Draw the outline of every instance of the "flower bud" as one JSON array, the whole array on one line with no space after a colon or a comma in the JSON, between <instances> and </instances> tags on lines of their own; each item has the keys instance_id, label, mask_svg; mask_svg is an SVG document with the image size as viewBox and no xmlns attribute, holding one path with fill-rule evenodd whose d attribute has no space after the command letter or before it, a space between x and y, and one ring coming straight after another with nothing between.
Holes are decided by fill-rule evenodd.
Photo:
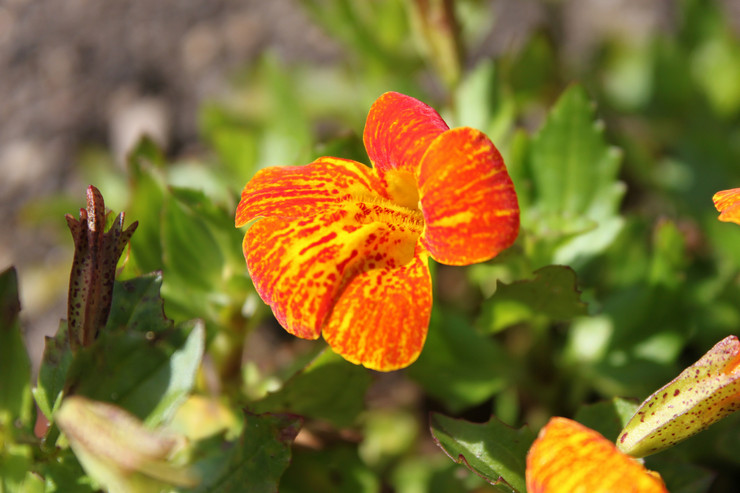
<instances>
[{"instance_id":1,"label":"flower bud","mask_svg":"<svg viewBox=\"0 0 740 493\"><path fill-rule=\"evenodd\" d=\"M173 456L185 446L184 437L160 429L154 430L146 428L137 418L121 408L112 404L90 400L80 396L70 396L64 400L55 417L57 424L68 440L72 449L87 473L109 492L149 493L161 491L164 485L195 486L198 482L189 471L173 463Z\"/></svg>"},{"instance_id":2,"label":"flower bud","mask_svg":"<svg viewBox=\"0 0 740 493\"><path fill-rule=\"evenodd\" d=\"M646 399L626 426L617 440L617 446L621 451L634 457L642 457L665 449L705 429L712 424L740 408L740 342L736 336L729 336L717 344L693 365L685 369L680 375Z\"/></svg>"}]
</instances>

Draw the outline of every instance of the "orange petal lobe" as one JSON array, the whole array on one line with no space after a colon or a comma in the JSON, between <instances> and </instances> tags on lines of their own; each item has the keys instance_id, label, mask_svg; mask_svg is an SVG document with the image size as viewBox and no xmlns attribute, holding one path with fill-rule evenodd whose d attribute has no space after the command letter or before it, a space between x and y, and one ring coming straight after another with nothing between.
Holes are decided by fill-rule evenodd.
<instances>
[{"instance_id":1,"label":"orange petal lobe","mask_svg":"<svg viewBox=\"0 0 740 493\"><path fill-rule=\"evenodd\" d=\"M349 361L378 371L389 371L406 367L415 361L421 352L426 337L432 305L431 279L427 263L427 256L423 249L417 247L414 257L404 265L392 266L388 264L380 268L364 270L351 279L338 300L324 328L324 337L333 350Z\"/></svg>"},{"instance_id":2,"label":"orange petal lobe","mask_svg":"<svg viewBox=\"0 0 740 493\"><path fill-rule=\"evenodd\" d=\"M464 127L450 130L438 136L431 144L422 160L419 179L420 201L426 225L422 241L434 259L442 263L452 265L465 265L490 259L515 242L519 229L519 209L516 193L501 156L491 141L481 131Z\"/></svg>"},{"instance_id":3,"label":"orange petal lobe","mask_svg":"<svg viewBox=\"0 0 740 493\"><path fill-rule=\"evenodd\" d=\"M713 197L713 201L717 210L721 213L718 219L725 222L733 222L740 225L740 188L736 188L717 192Z\"/></svg>"},{"instance_id":4,"label":"orange petal lobe","mask_svg":"<svg viewBox=\"0 0 740 493\"><path fill-rule=\"evenodd\" d=\"M434 109L412 97L394 92L387 92L378 98L372 106L368 115L364 132L364 142L370 159L381 178L387 170L396 169L406 171L418 177L418 169L421 159L427 148L438 135L449 128Z\"/></svg>"},{"instance_id":5,"label":"orange petal lobe","mask_svg":"<svg viewBox=\"0 0 740 493\"><path fill-rule=\"evenodd\" d=\"M371 168L353 161L329 157L323 157L306 166L272 167L260 170L244 187L236 213L235 224L239 227L258 217L265 216L275 216L289 218L303 217L308 213L317 214L341 209L344 201L354 198L376 195L386 196L385 188Z\"/></svg>"},{"instance_id":6,"label":"orange petal lobe","mask_svg":"<svg viewBox=\"0 0 740 493\"><path fill-rule=\"evenodd\" d=\"M650 472L635 460L617 450L614 444L595 431L569 419L554 416L542 430L530 449L527 457L526 484L528 493L655 493L667 493L665 486L657 473Z\"/></svg>"},{"instance_id":7,"label":"orange petal lobe","mask_svg":"<svg viewBox=\"0 0 740 493\"><path fill-rule=\"evenodd\" d=\"M338 210L301 218L268 217L258 221L246 232L243 247L249 271L258 294L271 307L276 318L287 331L299 337L313 339L318 337L324 324L343 288L357 273L378 268L393 268L404 265L412 260L415 246L422 230L422 220L419 214L410 216L402 209L371 202L344 202Z\"/></svg>"}]
</instances>

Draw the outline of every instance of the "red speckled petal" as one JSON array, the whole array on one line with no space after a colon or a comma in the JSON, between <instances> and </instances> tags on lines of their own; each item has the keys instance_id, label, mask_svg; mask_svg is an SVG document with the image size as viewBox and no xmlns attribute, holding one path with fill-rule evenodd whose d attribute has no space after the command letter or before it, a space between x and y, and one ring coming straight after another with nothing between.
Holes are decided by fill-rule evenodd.
<instances>
[{"instance_id":1,"label":"red speckled petal","mask_svg":"<svg viewBox=\"0 0 740 493\"><path fill-rule=\"evenodd\" d=\"M427 256L422 247L417 247L416 255L405 265L365 270L353 278L344 290L324 327L324 337L333 350L349 361L378 371L390 371L406 367L415 361L421 352L426 337L432 305L431 279L427 263Z\"/></svg>"},{"instance_id":2,"label":"red speckled petal","mask_svg":"<svg viewBox=\"0 0 740 493\"><path fill-rule=\"evenodd\" d=\"M394 92L388 92L379 97L372 106L368 115L364 132L364 142L370 159L381 178L389 169L399 169L412 173L416 178L421 159L431 142L441 133L449 128L434 109L412 97Z\"/></svg>"},{"instance_id":3,"label":"red speckled petal","mask_svg":"<svg viewBox=\"0 0 740 493\"><path fill-rule=\"evenodd\" d=\"M430 146L422 161L419 182L421 207L426 223L426 227L422 242L435 260L448 265L465 265L490 259L515 242L519 229L519 209L516 193L501 156L491 141L480 131L465 127L450 130L440 135Z\"/></svg>"},{"instance_id":4,"label":"red speckled petal","mask_svg":"<svg viewBox=\"0 0 740 493\"><path fill-rule=\"evenodd\" d=\"M271 217L258 220L246 233L243 246L248 268L257 291L263 300L271 307L276 318L287 331L299 337L313 339L319 336L321 327L345 284L358 272L379 267L395 267L409 262L422 229L421 216L408 216L404 210L375 203L347 202L342 205L342 209L310 217L291 219Z\"/></svg>"},{"instance_id":5,"label":"red speckled petal","mask_svg":"<svg viewBox=\"0 0 740 493\"><path fill-rule=\"evenodd\" d=\"M736 188L717 192L713 197L713 201L717 210L721 213L718 220L726 222L733 222L740 225L740 188Z\"/></svg>"},{"instance_id":6,"label":"red speckled petal","mask_svg":"<svg viewBox=\"0 0 740 493\"><path fill-rule=\"evenodd\" d=\"M293 167L271 167L260 170L244 187L236 213L235 224L239 227L258 217L265 216L275 216L288 218L303 217L309 214L318 214L342 209L344 201L376 196L387 197L384 186L371 168L353 161L329 157L323 157L308 165Z\"/></svg>"},{"instance_id":7,"label":"red speckled petal","mask_svg":"<svg viewBox=\"0 0 740 493\"><path fill-rule=\"evenodd\" d=\"M567 418L554 417L544 427L530 449L527 457L526 476L527 493L667 493L667 489L657 473L649 471L635 460L617 450L614 444L595 431Z\"/></svg>"}]
</instances>

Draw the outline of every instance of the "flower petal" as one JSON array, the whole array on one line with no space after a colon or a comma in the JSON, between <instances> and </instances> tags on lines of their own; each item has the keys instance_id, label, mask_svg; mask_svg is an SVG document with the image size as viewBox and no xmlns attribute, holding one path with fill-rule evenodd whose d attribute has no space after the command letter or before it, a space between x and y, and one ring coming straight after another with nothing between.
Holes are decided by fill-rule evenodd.
<instances>
[{"instance_id":1,"label":"flower petal","mask_svg":"<svg viewBox=\"0 0 740 493\"><path fill-rule=\"evenodd\" d=\"M290 218L303 217L307 214L317 214L341 209L345 201L350 197L358 198L375 195L388 198L384 187L371 168L358 162L330 157L323 157L306 166L271 167L260 170L244 187L236 213L235 224L239 227L260 216L276 216Z\"/></svg>"},{"instance_id":2,"label":"flower petal","mask_svg":"<svg viewBox=\"0 0 740 493\"><path fill-rule=\"evenodd\" d=\"M389 371L406 367L415 361L420 353L426 337L432 305L431 279L427 263L427 253L418 246L414 258L405 265L394 267L389 266L366 270L355 276L343 291L323 329L324 337L333 350L349 361L378 371Z\"/></svg>"},{"instance_id":3,"label":"flower petal","mask_svg":"<svg viewBox=\"0 0 740 493\"><path fill-rule=\"evenodd\" d=\"M637 493L668 492L658 474L649 471L635 460L617 450L614 444L595 431L567 418L553 417L542 430L530 449L527 457L526 484L528 493L580 493L633 492Z\"/></svg>"},{"instance_id":4,"label":"flower petal","mask_svg":"<svg viewBox=\"0 0 740 493\"><path fill-rule=\"evenodd\" d=\"M368 155L379 176L383 176L390 169L404 170L418 177L418 166L427 148L438 135L449 128L434 109L412 97L394 92L387 92L379 97L373 104L368 115L363 138Z\"/></svg>"},{"instance_id":5,"label":"flower petal","mask_svg":"<svg viewBox=\"0 0 740 493\"><path fill-rule=\"evenodd\" d=\"M736 188L717 192L713 197L713 201L717 210L721 213L718 219L725 222L732 222L740 224L740 188Z\"/></svg>"},{"instance_id":6,"label":"flower petal","mask_svg":"<svg viewBox=\"0 0 740 493\"><path fill-rule=\"evenodd\" d=\"M490 259L515 242L519 229L519 207L514 187L500 154L492 142L480 131L465 127L450 130L440 135L430 146L422 160L419 181L421 209L424 215L426 226L422 241L434 259L447 265L465 265Z\"/></svg>"},{"instance_id":7,"label":"flower petal","mask_svg":"<svg viewBox=\"0 0 740 493\"><path fill-rule=\"evenodd\" d=\"M270 305L276 318L288 332L302 338L314 339L319 336L322 326L343 286L357 273L367 269L404 265L412 259L415 246L422 229L421 219L399 215L397 211L376 203L344 202L341 209L310 217L286 219L277 217L270 217L257 221L246 233L243 246L248 268L257 291L263 300Z\"/></svg>"}]
</instances>

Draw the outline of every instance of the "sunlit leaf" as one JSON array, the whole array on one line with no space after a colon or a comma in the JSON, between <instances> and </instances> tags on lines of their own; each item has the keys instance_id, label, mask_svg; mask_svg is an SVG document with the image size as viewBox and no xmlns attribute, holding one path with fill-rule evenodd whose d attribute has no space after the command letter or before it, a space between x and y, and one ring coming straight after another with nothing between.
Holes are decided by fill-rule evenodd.
<instances>
[{"instance_id":1,"label":"sunlit leaf","mask_svg":"<svg viewBox=\"0 0 740 493\"><path fill-rule=\"evenodd\" d=\"M480 325L494 332L512 325L534 319L555 321L567 321L577 316L586 314L586 305L580 298L580 292L577 286L575 273L570 267L553 265L542 268L534 272L534 279L518 281L510 284L499 283L495 293L483 306L484 315Z\"/></svg>"},{"instance_id":2,"label":"sunlit leaf","mask_svg":"<svg viewBox=\"0 0 740 493\"><path fill-rule=\"evenodd\" d=\"M488 423L472 423L447 417L434 413L431 417L431 429L436 442L455 462L462 463L493 484L502 485L501 491L525 493L525 458L528 450L535 438L534 433L526 427L517 430L506 425L493 416Z\"/></svg>"},{"instance_id":3,"label":"sunlit leaf","mask_svg":"<svg viewBox=\"0 0 740 493\"><path fill-rule=\"evenodd\" d=\"M533 138L529 149L528 170L532 188L532 205L523 208L522 227L531 231L535 235L537 262L570 264L587 259L607 247L614 239L623 225L618 210L625 188L617 179L621 154L606 143L603 134L603 125L595 121L594 110L583 87L573 85L560 98L550 112L544 125Z\"/></svg>"},{"instance_id":4,"label":"sunlit leaf","mask_svg":"<svg viewBox=\"0 0 740 493\"><path fill-rule=\"evenodd\" d=\"M30 428L32 413L30 383L30 361L21 335L19 319L20 303L18 296L17 274L14 268L10 268L0 273L0 434L4 433L1 429L15 429L20 425L24 428Z\"/></svg>"}]
</instances>

